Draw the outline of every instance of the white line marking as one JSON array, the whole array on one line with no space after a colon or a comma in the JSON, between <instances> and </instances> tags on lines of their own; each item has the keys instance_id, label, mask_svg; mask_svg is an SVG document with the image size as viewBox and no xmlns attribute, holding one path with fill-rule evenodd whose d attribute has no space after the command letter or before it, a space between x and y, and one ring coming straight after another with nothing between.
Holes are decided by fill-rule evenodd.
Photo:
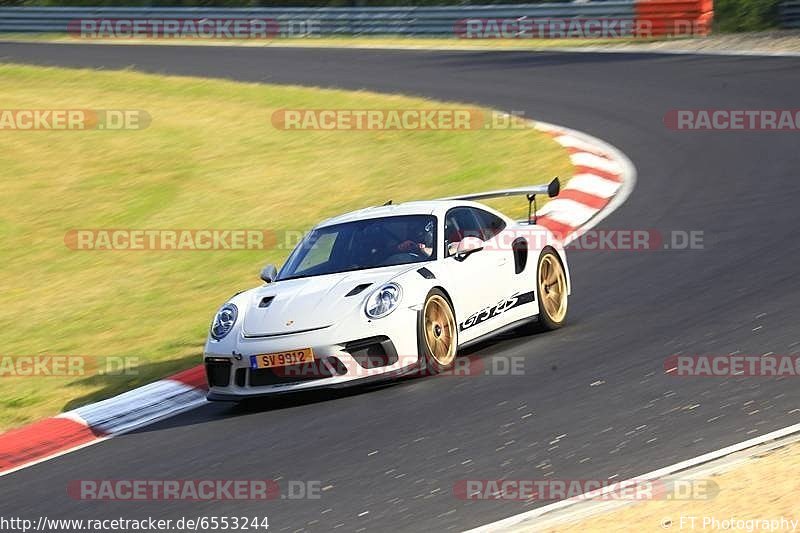
<instances>
[{"instance_id":1,"label":"white line marking","mask_svg":"<svg viewBox=\"0 0 800 533\"><path fill-rule=\"evenodd\" d=\"M576 189L603 198L609 198L613 196L621 186L620 182L615 182L593 174L584 173L577 175L570 179L564 189Z\"/></svg>"},{"instance_id":2,"label":"white line marking","mask_svg":"<svg viewBox=\"0 0 800 533\"><path fill-rule=\"evenodd\" d=\"M554 52L593 53L636 54L688 55L733 56L779 57L800 57L800 52L788 51L773 51L743 50L739 51L733 50L695 50L677 49L673 50L663 49L625 48L606 48L594 46L586 46L588 47L574 48L556 47L538 50L539 52L550 51Z\"/></svg>"},{"instance_id":3,"label":"white line marking","mask_svg":"<svg viewBox=\"0 0 800 533\"><path fill-rule=\"evenodd\" d=\"M0 472L0 477L2 477L18 471L38 464L73 452L98 443L110 438L110 436L104 436L73 447L55 453L32 461L18 466L11 469Z\"/></svg>"},{"instance_id":4,"label":"white line marking","mask_svg":"<svg viewBox=\"0 0 800 533\"><path fill-rule=\"evenodd\" d=\"M702 50L637 48L637 44L629 47L612 47L591 46L569 47L495 47L458 45L448 46L413 45L373 44L345 45L341 44L319 45L315 46L295 44L290 42L278 42L262 43L250 42L236 44L210 41L195 43L184 41L166 41L154 43L143 40L119 40L112 43L88 41L70 41L65 39L57 41L40 41L21 39L0 39L0 43L27 44L110 46L135 46L139 45L152 46L216 47L267 48L297 48L313 50L335 49L421 51L464 52L513 52L594 54L683 55L781 57L800 57L800 52L792 51L726 50Z\"/></svg>"},{"instance_id":5,"label":"white line marking","mask_svg":"<svg viewBox=\"0 0 800 533\"><path fill-rule=\"evenodd\" d=\"M612 159L608 159L589 152L578 152L571 155L570 158L574 165L588 167L615 174L620 174L622 171L621 165Z\"/></svg>"},{"instance_id":6,"label":"white line marking","mask_svg":"<svg viewBox=\"0 0 800 533\"><path fill-rule=\"evenodd\" d=\"M565 147L581 150L592 153L593 152L599 152L604 155L597 145L593 143L585 141L571 135L558 135L555 139L558 143Z\"/></svg>"},{"instance_id":7,"label":"white line marking","mask_svg":"<svg viewBox=\"0 0 800 533\"><path fill-rule=\"evenodd\" d=\"M630 479L616 483L581 496L560 501L523 513L470 530L468 533L482 533L504 531L525 521L540 517L545 514L571 506L584 501L588 498L598 496L606 492L616 490L623 484L630 484L636 480L640 481L657 479L696 466L700 465L755 446L800 432L800 424L795 424L785 428L714 451L652 471Z\"/></svg>"},{"instance_id":8,"label":"white line marking","mask_svg":"<svg viewBox=\"0 0 800 533\"><path fill-rule=\"evenodd\" d=\"M565 130L558 126L552 124L536 121L531 121L531 125L537 130L546 133L558 136L562 136L566 134Z\"/></svg>"},{"instance_id":9,"label":"white line marking","mask_svg":"<svg viewBox=\"0 0 800 533\"><path fill-rule=\"evenodd\" d=\"M546 216L556 221L570 226L575 228L579 228L597 214L598 209L586 205L575 200L555 198L547 203L545 206L538 210L538 216Z\"/></svg>"},{"instance_id":10,"label":"white line marking","mask_svg":"<svg viewBox=\"0 0 800 533\"><path fill-rule=\"evenodd\" d=\"M123 393L112 398L78 408L71 412L86 420L89 426L106 434L123 433L169 416L172 412L181 410L186 405L194 403L198 404L205 403L205 391L171 379L164 379Z\"/></svg>"},{"instance_id":11,"label":"white line marking","mask_svg":"<svg viewBox=\"0 0 800 533\"><path fill-rule=\"evenodd\" d=\"M69 411L57 415L52 418L60 418L67 419L79 424L89 427L89 423L84 419L75 411Z\"/></svg>"},{"instance_id":12,"label":"white line marking","mask_svg":"<svg viewBox=\"0 0 800 533\"><path fill-rule=\"evenodd\" d=\"M195 388L177 381L167 378L100 402L84 406L75 410L59 414L54 418L66 418L94 429L99 429L95 426L90 426L88 422L83 419L80 412L104 403L106 409L110 408L108 404L120 396L130 395L154 385L165 385L170 386L177 383L194 390L200 396L188 394L185 390L178 401L183 403L171 403L167 401L162 411L156 412L152 410L148 411L149 416L138 419L126 419L123 424L110 424L113 433L101 436L82 444L39 458L4 471L0 472L1 477L38 464L105 441L115 436L124 434L154 423L159 422L201 406L208 402L205 398L205 390Z\"/></svg>"}]
</instances>

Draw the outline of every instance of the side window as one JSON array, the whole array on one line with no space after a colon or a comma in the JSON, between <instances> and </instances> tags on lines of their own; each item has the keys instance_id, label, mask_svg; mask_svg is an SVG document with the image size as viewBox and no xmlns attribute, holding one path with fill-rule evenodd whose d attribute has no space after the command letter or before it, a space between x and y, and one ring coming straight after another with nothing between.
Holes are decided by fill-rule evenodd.
<instances>
[{"instance_id":1,"label":"side window","mask_svg":"<svg viewBox=\"0 0 800 533\"><path fill-rule=\"evenodd\" d=\"M474 209L475 213L477 217L483 233L483 240L485 241L489 240L505 229L506 223L499 217L491 213L478 209Z\"/></svg>"},{"instance_id":2,"label":"side window","mask_svg":"<svg viewBox=\"0 0 800 533\"><path fill-rule=\"evenodd\" d=\"M448 256L453 254L458 243L466 237L476 237L483 240L483 234L479 223L471 208L452 208L447 214L445 221L445 248Z\"/></svg>"}]
</instances>

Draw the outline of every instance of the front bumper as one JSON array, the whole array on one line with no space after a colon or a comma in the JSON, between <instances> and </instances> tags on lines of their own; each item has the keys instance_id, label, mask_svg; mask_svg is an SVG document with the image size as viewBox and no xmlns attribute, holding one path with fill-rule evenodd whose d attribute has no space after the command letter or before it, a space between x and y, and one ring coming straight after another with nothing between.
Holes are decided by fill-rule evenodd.
<instances>
[{"instance_id":1,"label":"front bumper","mask_svg":"<svg viewBox=\"0 0 800 533\"><path fill-rule=\"evenodd\" d=\"M236 337L218 342L211 340L207 343L204 358L209 388L208 400L236 401L260 396L321 388L337 388L379 379L387 379L415 371L418 362L417 331L418 312L410 308L400 308L387 317L377 320L360 319L358 325L334 326L314 331L265 337L243 337L240 332L232 332ZM296 350L302 348L312 348L315 356L313 363L265 369L251 368L251 356Z\"/></svg>"}]
</instances>

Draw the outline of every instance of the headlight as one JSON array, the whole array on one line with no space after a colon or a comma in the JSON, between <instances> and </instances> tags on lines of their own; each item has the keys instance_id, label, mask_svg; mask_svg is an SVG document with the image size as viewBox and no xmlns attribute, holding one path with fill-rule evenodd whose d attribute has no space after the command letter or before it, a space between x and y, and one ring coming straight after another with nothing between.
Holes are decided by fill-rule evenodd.
<instances>
[{"instance_id":1,"label":"headlight","mask_svg":"<svg viewBox=\"0 0 800 533\"><path fill-rule=\"evenodd\" d=\"M402 293L401 287L394 283L389 283L376 290L368 297L365 307L365 311L368 317L376 319L386 316L392 312L398 305L401 299Z\"/></svg>"},{"instance_id":2,"label":"headlight","mask_svg":"<svg viewBox=\"0 0 800 533\"><path fill-rule=\"evenodd\" d=\"M210 329L210 335L216 340L220 340L226 336L232 329L237 319L238 311L236 305L230 303L225 305L216 313Z\"/></svg>"}]
</instances>

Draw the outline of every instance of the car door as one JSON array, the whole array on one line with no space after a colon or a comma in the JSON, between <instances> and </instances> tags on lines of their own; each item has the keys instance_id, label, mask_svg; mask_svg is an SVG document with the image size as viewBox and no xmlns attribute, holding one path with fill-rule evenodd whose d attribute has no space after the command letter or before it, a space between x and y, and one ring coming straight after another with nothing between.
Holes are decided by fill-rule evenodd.
<instances>
[{"instance_id":1,"label":"car door","mask_svg":"<svg viewBox=\"0 0 800 533\"><path fill-rule=\"evenodd\" d=\"M497 286L502 297L507 297L515 292L513 252L505 241L501 238L503 232L506 228L506 222L498 216L483 209L473 208L472 210L477 220L482 234L482 238L485 242L485 249L492 255L493 281Z\"/></svg>"},{"instance_id":2,"label":"car door","mask_svg":"<svg viewBox=\"0 0 800 533\"><path fill-rule=\"evenodd\" d=\"M487 324L491 310L503 296L495 279L495 273L499 257L487 248L471 253L465 257L458 257L455 252L458 243L466 237L476 237L483 240L484 234L481 224L473 208L467 207L455 207L447 212L444 223L444 252L451 289L450 294L456 310L456 318L459 323L459 342L462 343L492 330L491 324Z\"/></svg>"},{"instance_id":3,"label":"car door","mask_svg":"<svg viewBox=\"0 0 800 533\"><path fill-rule=\"evenodd\" d=\"M501 303L493 312L493 319L491 323L494 329L501 327L509 323L528 317L535 312L531 305L535 300L535 281L530 269L526 270L524 264L519 264L515 256L515 245L518 240L513 230L508 228L505 220L490 211L478 208L473 208L479 223L485 243L485 248L493 258L492 265L493 271L492 280L500 294Z\"/></svg>"}]
</instances>

